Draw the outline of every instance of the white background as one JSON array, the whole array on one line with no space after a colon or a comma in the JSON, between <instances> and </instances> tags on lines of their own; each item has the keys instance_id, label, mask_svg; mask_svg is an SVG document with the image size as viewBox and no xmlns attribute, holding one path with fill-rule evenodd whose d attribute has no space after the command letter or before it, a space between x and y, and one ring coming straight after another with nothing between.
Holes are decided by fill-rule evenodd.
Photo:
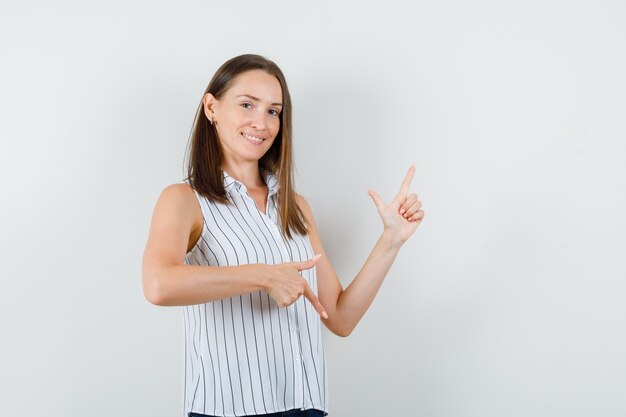
<instances>
[{"instance_id":1,"label":"white background","mask_svg":"<svg viewBox=\"0 0 626 417\"><path fill-rule=\"evenodd\" d=\"M183 178L183 159L194 111L211 76L223 61L242 53L260 53L279 63L288 78L294 104L297 189L312 205L328 253L345 286L356 274L383 228L365 189L376 189L386 201L395 194L410 163L417 166L413 187L424 203L427 218L401 252L373 306L350 338L340 339L325 331L331 389L331 416L626 416L626 219L626 167L626 7L624 1L392 1L378 2L348 1L96 2L3 2L0 9L0 416L178 416L182 407L182 310L151 305L142 297L140 266L152 210L162 188Z\"/></svg>"}]
</instances>

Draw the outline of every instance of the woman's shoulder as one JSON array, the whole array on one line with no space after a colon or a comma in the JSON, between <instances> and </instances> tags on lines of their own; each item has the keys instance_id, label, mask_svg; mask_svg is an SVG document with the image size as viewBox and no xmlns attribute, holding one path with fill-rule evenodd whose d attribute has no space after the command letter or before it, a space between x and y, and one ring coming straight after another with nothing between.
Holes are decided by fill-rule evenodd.
<instances>
[{"instance_id":1,"label":"woman's shoulder","mask_svg":"<svg viewBox=\"0 0 626 417\"><path fill-rule=\"evenodd\" d=\"M301 195L297 193L295 193L296 202L298 205L308 223L312 224L314 223L314 219L312 210L306 198Z\"/></svg>"},{"instance_id":2,"label":"woman's shoulder","mask_svg":"<svg viewBox=\"0 0 626 417\"><path fill-rule=\"evenodd\" d=\"M310 209L310 207L306 199L302 195L298 193L294 193L295 195L296 201L299 207L304 210L306 207L306 209Z\"/></svg>"},{"instance_id":3,"label":"woman's shoulder","mask_svg":"<svg viewBox=\"0 0 626 417\"><path fill-rule=\"evenodd\" d=\"M184 212L185 214L192 215L197 213L201 214L195 191L188 183L184 182L171 184L164 188L160 195L159 200L157 204L179 212Z\"/></svg>"},{"instance_id":4,"label":"woman's shoulder","mask_svg":"<svg viewBox=\"0 0 626 417\"><path fill-rule=\"evenodd\" d=\"M299 205L304 205L308 206L309 204L306 200L302 194L294 193L296 197L296 201L298 204Z\"/></svg>"},{"instance_id":5,"label":"woman's shoulder","mask_svg":"<svg viewBox=\"0 0 626 417\"><path fill-rule=\"evenodd\" d=\"M156 232L160 239L166 238L170 239L178 233L188 236L187 252L191 249L200 236L202 230L203 220L202 209L198 202L194 191L190 185L185 183L176 183L168 186L163 189L159 197L153 214L152 227Z\"/></svg>"},{"instance_id":6,"label":"woman's shoulder","mask_svg":"<svg viewBox=\"0 0 626 417\"><path fill-rule=\"evenodd\" d=\"M296 193L296 201L304 217L306 223L306 227L309 235L311 239L317 242L319 240L319 236L317 227L317 223L314 217L313 212L306 198L301 195Z\"/></svg>"},{"instance_id":7,"label":"woman's shoulder","mask_svg":"<svg viewBox=\"0 0 626 417\"><path fill-rule=\"evenodd\" d=\"M193 202L196 198L195 192L189 183L185 182L180 182L178 183L171 184L164 188L162 192L161 191L161 196L171 200L179 200L182 202L189 201Z\"/></svg>"}]
</instances>

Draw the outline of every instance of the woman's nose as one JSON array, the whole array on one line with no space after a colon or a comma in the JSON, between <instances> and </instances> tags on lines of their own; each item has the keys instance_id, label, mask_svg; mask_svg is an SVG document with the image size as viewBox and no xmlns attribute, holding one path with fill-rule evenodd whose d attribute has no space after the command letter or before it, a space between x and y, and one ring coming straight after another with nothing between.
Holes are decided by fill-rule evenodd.
<instances>
[{"instance_id":1,"label":"woman's nose","mask_svg":"<svg viewBox=\"0 0 626 417\"><path fill-rule=\"evenodd\" d=\"M259 111L260 112L255 112L252 118L251 122L251 126L256 129L259 130L265 130L266 126L266 122L265 115L264 113Z\"/></svg>"}]
</instances>

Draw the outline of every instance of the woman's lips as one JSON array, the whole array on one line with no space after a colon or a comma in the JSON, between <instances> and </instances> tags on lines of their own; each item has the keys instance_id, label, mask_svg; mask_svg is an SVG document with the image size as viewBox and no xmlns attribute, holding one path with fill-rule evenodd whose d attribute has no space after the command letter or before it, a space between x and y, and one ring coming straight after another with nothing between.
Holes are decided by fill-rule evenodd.
<instances>
[{"instance_id":1,"label":"woman's lips","mask_svg":"<svg viewBox=\"0 0 626 417\"><path fill-rule=\"evenodd\" d=\"M249 142L255 145L260 145L265 139L252 136L242 132L242 136Z\"/></svg>"}]
</instances>

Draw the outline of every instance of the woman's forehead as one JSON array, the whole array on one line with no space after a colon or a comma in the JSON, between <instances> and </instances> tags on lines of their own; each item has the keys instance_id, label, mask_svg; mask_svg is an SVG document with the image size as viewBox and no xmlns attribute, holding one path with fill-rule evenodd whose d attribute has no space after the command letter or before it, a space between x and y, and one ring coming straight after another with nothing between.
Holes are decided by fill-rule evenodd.
<instances>
[{"instance_id":1,"label":"woman's forehead","mask_svg":"<svg viewBox=\"0 0 626 417\"><path fill-rule=\"evenodd\" d=\"M235 97L246 95L268 103L277 104L282 104L282 89L280 83L276 77L262 70L251 70L238 75L233 81L232 85L227 92L228 95Z\"/></svg>"}]
</instances>

